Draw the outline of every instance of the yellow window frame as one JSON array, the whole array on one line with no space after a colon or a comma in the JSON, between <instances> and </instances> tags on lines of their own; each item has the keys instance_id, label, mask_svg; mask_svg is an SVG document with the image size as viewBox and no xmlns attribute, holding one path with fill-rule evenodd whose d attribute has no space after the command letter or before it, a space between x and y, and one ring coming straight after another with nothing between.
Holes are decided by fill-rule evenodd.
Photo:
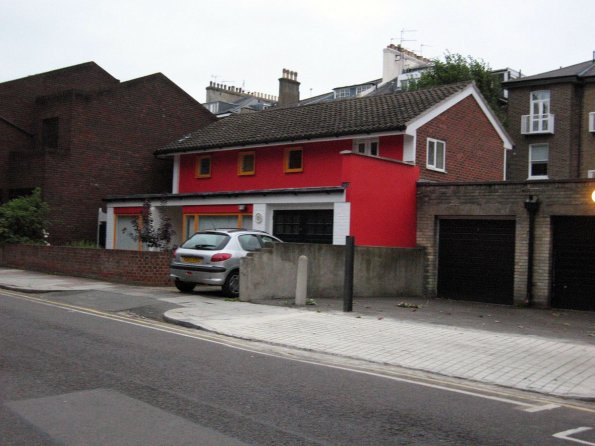
<instances>
[{"instance_id":1,"label":"yellow window frame","mask_svg":"<svg viewBox=\"0 0 595 446\"><path fill-rule=\"evenodd\" d=\"M284 154L284 173L291 173L302 172L304 167L303 152L303 148L299 147L290 147L285 149ZM295 152L300 152L300 167L296 168L291 168L289 164L290 164L291 154Z\"/></svg>"},{"instance_id":2,"label":"yellow window frame","mask_svg":"<svg viewBox=\"0 0 595 446\"><path fill-rule=\"evenodd\" d=\"M201 155L203 156L198 156L196 157L195 166L195 177L198 178L211 178L212 159L211 155ZM202 173L202 166L203 160L208 160L208 173Z\"/></svg>"},{"instance_id":3,"label":"yellow window frame","mask_svg":"<svg viewBox=\"0 0 595 446\"><path fill-rule=\"evenodd\" d=\"M238 156L238 161L237 172L239 176L246 176L255 174L255 165L256 161L255 156L255 151L250 151L248 152L240 152ZM252 166L252 170L244 170L244 159L250 156L253 158Z\"/></svg>"}]
</instances>

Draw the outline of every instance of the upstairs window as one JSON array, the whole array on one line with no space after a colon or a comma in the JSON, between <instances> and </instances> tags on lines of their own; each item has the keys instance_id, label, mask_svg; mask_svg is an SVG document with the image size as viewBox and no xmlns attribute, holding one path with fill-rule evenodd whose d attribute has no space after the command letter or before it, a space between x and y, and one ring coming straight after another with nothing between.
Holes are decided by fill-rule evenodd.
<instances>
[{"instance_id":1,"label":"upstairs window","mask_svg":"<svg viewBox=\"0 0 595 446\"><path fill-rule=\"evenodd\" d=\"M445 172L445 142L439 140L428 138L427 143L427 168L433 170Z\"/></svg>"},{"instance_id":2,"label":"upstairs window","mask_svg":"<svg viewBox=\"0 0 595 446\"><path fill-rule=\"evenodd\" d=\"M249 175L255 175L255 152L241 152L238 157L238 175L242 176Z\"/></svg>"},{"instance_id":3,"label":"upstairs window","mask_svg":"<svg viewBox=\"0 0 595 446\"><path fill-rule=\"evenodd\" d=\"M529 179L547 179L548 177L549 148L548 144L534 144L529 146Z\"/></svg>"},{"instance_id":4,"label":"upstairs window","mask_svg":"<svg viewBox=\"0 0 595 446\"><path fill-rule=\"evenodd\" d=\"M284 154L284 172L286 173L303 172L303 152L302 148L286 148Z\"/></svg>"},{"instance_id":5,"label":"upstairs window","mask_svg":"<svg viewBox=\"0 0 595 446\"><path fill-rule=\"evenodd\" d=\"M378 139L358 139L353 141L353 151L356 153L368 155L373 156L379 156L379 144Z\"/></svg>"},{"instance_id":6,"label":"upstairs window","mask_svg":"<svg viewBox=\"0 0 595 446\"><path fill-rule=\"evenodd\" d=\"M550 91L543 90L541 91L537 91L531 92L531 96L529 122L529 133L549 133L553 124L551 121L550 112Z\"/></svg>"},{"instance_id":7,"label":"upstairs window","mask_svg":"<svg viewBox=\"0 0 595 446\"><path fill-rule=\"evenodd\" d=\"M49 148L58 148L59 136L59 117L54 117L42 120L42 146Z\"/></svg>"},{"instance_id":8,"label":"upstairs window","mask_svg":"<svg viewBox=\"0 0 595 446\"><path fill-rule=\"evenodd\" d=\"M211 175L211 155L205 155L203 156L198 156L196 159L195 174L196 178L209 178Z\"/></svg>"}]
</instances>

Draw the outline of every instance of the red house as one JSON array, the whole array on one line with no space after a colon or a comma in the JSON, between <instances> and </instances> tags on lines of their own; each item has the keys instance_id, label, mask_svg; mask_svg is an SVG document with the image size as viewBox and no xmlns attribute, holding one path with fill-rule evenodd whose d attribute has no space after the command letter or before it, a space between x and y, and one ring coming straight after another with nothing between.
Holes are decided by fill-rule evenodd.
<instances>
[{"instance_id":1,"label":"red house","mask_svg":"<svg viewBox=\"0 0 595 446\"><path fill-rule=\"evenodd\" d=\"M145 198L151 200L157 214L168 215L177 229L177 244L196 230L221 227L246 227L267 231L289 242L299 242L343 244L347 235L355 236L358 245L398 247L416 246L416 182L421 181L457 182L462 181L500 181L504 179L506 151L512 148L511 141L473 83L466 82L416 91L364 97L309 105L276 108L224 118L185 136L154 152L158 158L174 158L172 194L108 197L108 248L128 249L137 247L123 231L138 214Z\"/></svg>"}]
</instances>

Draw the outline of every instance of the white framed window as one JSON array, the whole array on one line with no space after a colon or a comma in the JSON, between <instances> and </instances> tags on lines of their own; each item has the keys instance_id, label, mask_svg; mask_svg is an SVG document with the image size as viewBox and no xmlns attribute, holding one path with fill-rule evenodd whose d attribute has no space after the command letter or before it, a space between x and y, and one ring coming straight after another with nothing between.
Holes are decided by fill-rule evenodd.
<instances>
[{"instance_id":1,"label":"white framed window","mask_svg":"<svg viewBox=\"0 0 595 446\"><path fill-rule=\"evenodd\" d=\"M353 140L353 152L361 154L372 156L379 156L379 142L377 138L371 138L369 139L359 139Z\"/></svg>"},{"instance_id":2,"label":"white framed window","mask_svg":"<svg viewBox=\"0 0 595 446\"><path fill-rule=\"evenodd\" d=\"M446 151L445 153L446 144L444 141L428 138L427 141L427 162L426 167L429 169L444 172L446 171L445 166L445 161Z\"/></svg>"},{"instance_id":3,"label":"white framed window","mask_svg":"<svg viewBox=\"0 0 595 446\"><path fill-rule=\"evenodd\" d=\"M589 132L595 132L595 112L590 112L588 116L589 120Z\"/></svg>"},{"instance_id":4,"label":"white framed window","mask_svg":"<svg viewBox=\"0 0 595 446\"><path fill-rule=\"evenodd\" d=\"M522 124L522 133L526 134L541 133L553 133L553 116L550 112L550 91L546 90L539 90L530 93L530 114L524 116L524 121Z\"/></svg>"},{"instance_id":5,"label":"white framed window","mask_svg":"<svg viewBox=\"0 0 595 446\"><path fill-rule=\"evenodd\" d=\"M548 144L533 144L529 146L529 179L548 179L549 148Z\"/></svg>"},{"instance_id":6,"label":"white framed window","mask_svg":"<svg viewBox=\"0 0 595 446\"><path fill-rule=\"evenodd\" d=\"M356 95L358 95L363 92L368 90L368 89L372 88L372 85L361 85L356 87Z\"/></svg>"}]
</instances>

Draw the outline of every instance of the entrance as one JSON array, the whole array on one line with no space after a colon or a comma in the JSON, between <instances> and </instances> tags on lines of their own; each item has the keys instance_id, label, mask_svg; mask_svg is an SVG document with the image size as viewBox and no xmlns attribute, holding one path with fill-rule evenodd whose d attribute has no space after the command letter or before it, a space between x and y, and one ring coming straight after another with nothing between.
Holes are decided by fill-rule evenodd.
<instances>
[{"instance_id":1,"label":"entrance","mask_svg":"<svg viewBox=\"0 0 595 446\"><path fill-rule=\"evenodd\" d=\"M276 210L273 215L273 234L285 242L300 243L316 243L331 244L333 239L333 210Z\"/></svg>"},{"instance_id":2,"label":"entrance","mask_svg":"<svg viewBox=\"0 0 595 446\"><path fill-rule=\"evenodd\" d=\"M441 219L439 225L438 285L437 289L439 297L512 305L513 301L515 234L515 220L447 219Z\"/></svg>"},{"instance_id":3,"label":"entrance","mask_svg":"<svg viewBox=\"0 0 595 446\"><path fill-rule=\"evenodd\" d=\"M560 308L595 311L595 217L552 217L553 231L552 294L551 306Z\"/></svg>"}]
</instances>

